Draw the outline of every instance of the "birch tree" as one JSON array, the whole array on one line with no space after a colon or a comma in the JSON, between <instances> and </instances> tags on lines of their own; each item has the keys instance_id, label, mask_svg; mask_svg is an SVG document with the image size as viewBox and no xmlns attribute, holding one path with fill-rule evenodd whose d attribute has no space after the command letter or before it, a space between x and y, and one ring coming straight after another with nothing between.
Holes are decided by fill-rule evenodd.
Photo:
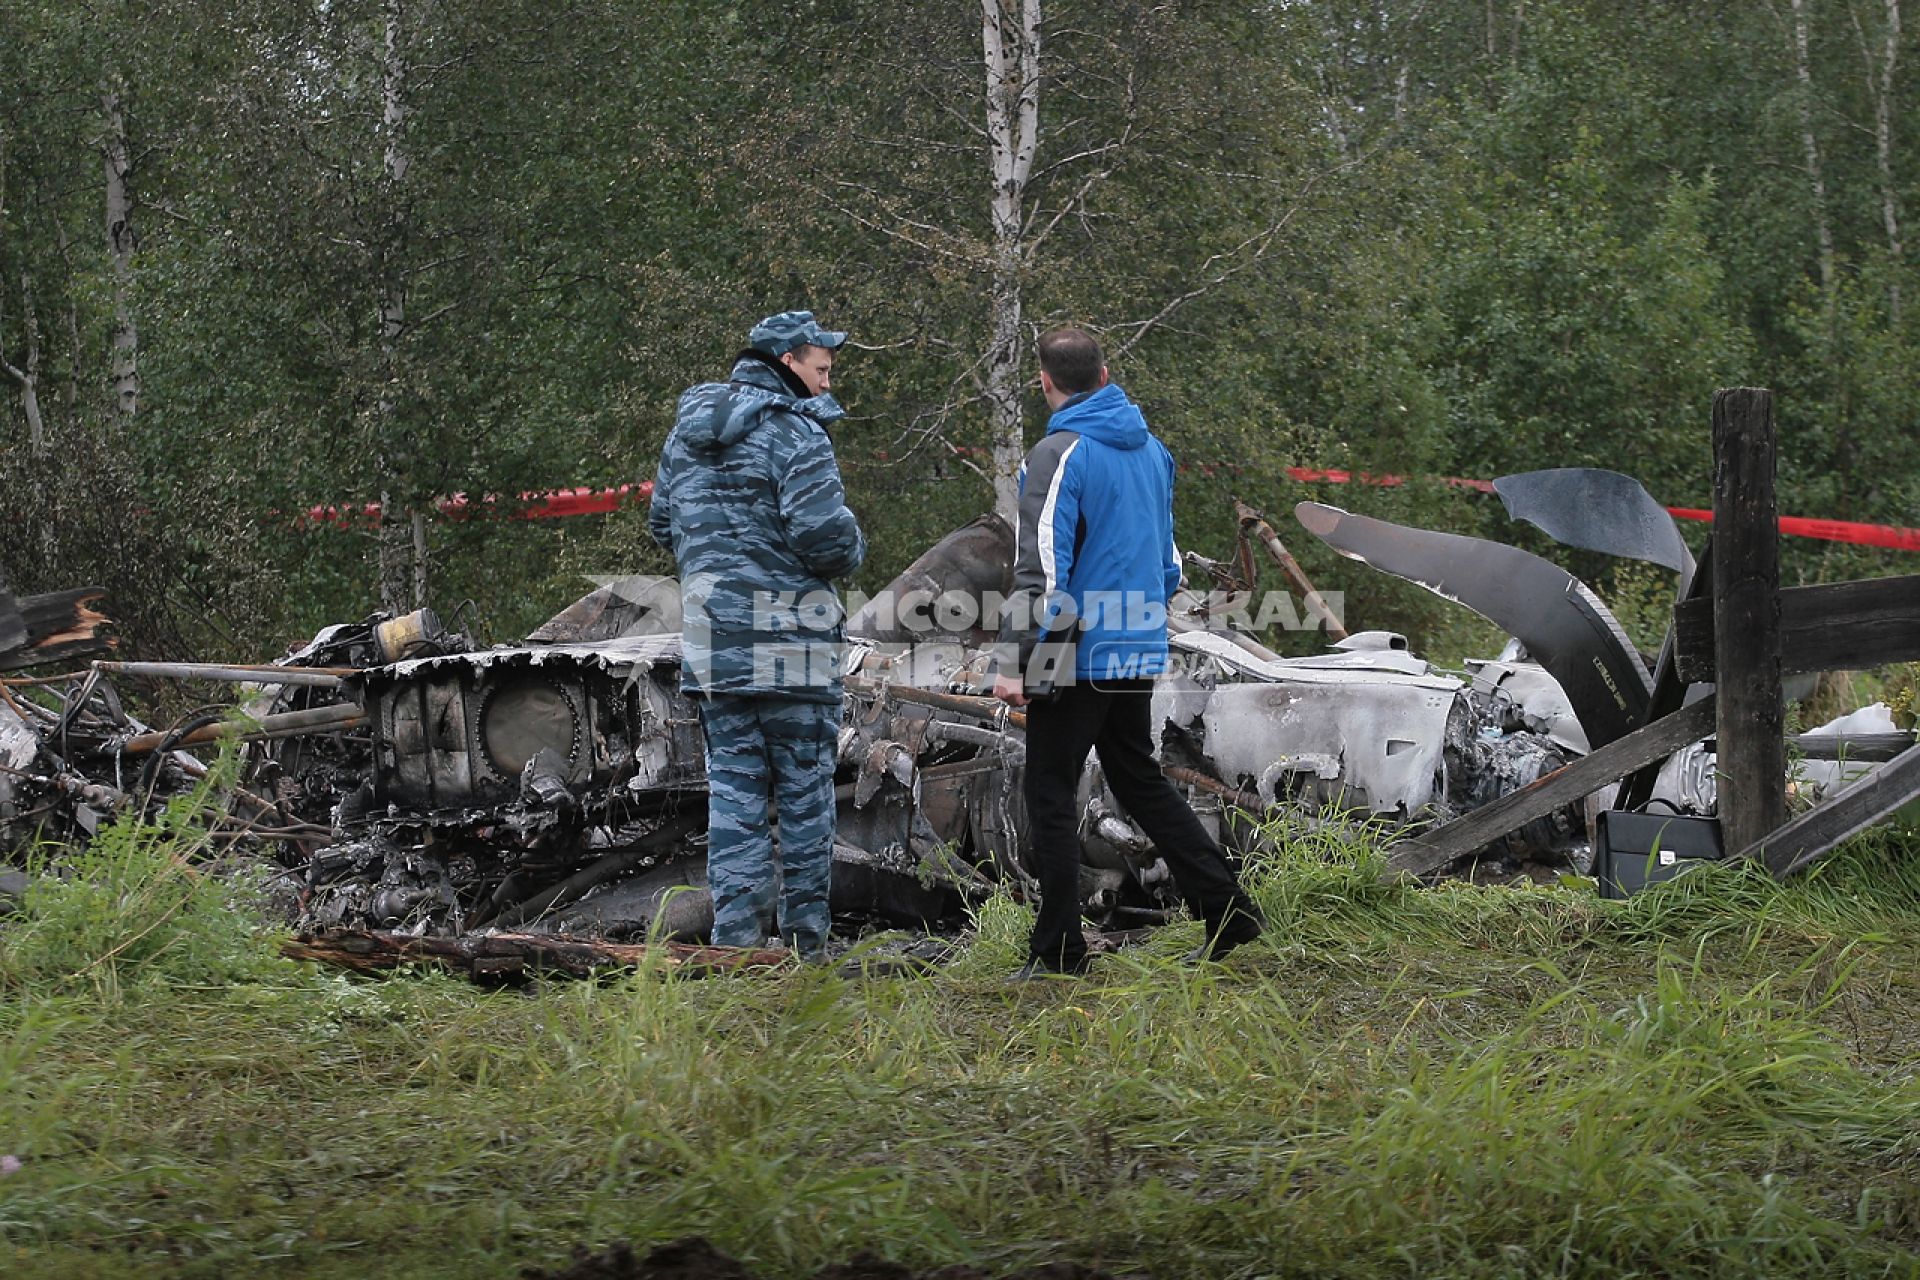
<instances>
[{"instance_id":1,"label":"birch tree","mask_svg":"<svg viewBox=\"0 0 1920 1280\"><path fill-rule=\"evenodd\" d=\"M996 511L1011 519L1035 403L1030 347L1039 328L1072 320L1108 337L1115 357L1188 318L1199 302L1277 260L1302 172L1323 160L1321 131L1295 122L1317 107L1277 48L1298 40L1286 14L1136 0L1113 6L1058 0L979 0L977 56L969 64L952 58L961 16L947 5L916 6L863 46L833 24L834 45L808 49L800 73L782 65L756 136L780 136L797 116L811 124L804 149L741 147L739 164L785 192L818 193L840 225L816 216L796 226L792 195L771 201L780 220L759 224L770 264L834 287L846 272L830 264L845 253L885 265L863 275L858 296L882 331L854 338L921 350L947 370L944 391L905 410L887 452L915 457L936 474L964 468L981 479ZM823 117L821 102L846 105Z\"/></svg>"},{"instance_id":2,"label":"birch tree","mask_svg":"<svg viewBox=\"0 0 1920 1280\"><path fill-rule=\"evenodd\" d=\"M33 302L31 274L23 273L20 278L20 292L24 312L25 350L21 364L17 366L8 359L4 346L0 346L0 369L17 387L22 412L27 425L30 451L38 458L46 454L48 442L44 417L39 400L41 354L38 321ZM0 335L4 335L5 322L4 289L0 287Z\"/></svg>"},{"instance_id":3,"label":"birch tree","mask_svg":"<svg viewBox=\"0 0 1920 1280\"><path fill-rule=\"evenodd\" d=\"M132 300L134 272L133 261L137 248L134 219L133 164L125 113L126 86L117 73L110 73L101 90L105 233L106 250L111 266L113 314L110 342L111 405L115 422L123 431L131 428L140 405L139 336Z\"/></svg>"},{"instance_id":4,"label":"birch tree","mask_svg":"<svg viewBox=\"0 0 1920 1280\"><path fill-rule=\"evenodd\" d=\"M0 373L12 380L17 389L22 412L27 425L30 449L36 457L44 455L47 444L45 424L39 401L40 365L39 329L32 294L32 276L23 270L19 276L22 305L24 313L25 349L21 364L16 365L9 359L5 348L6 320L5 312L6 282L0 279ZM4 236L7 223L7 135L0 131L0 236Z\"/></svg>"},{"instance_id":5,"label":"birch tree","mask_svg":"<svg viewBox=\"0 0 1920 1280\"><path fill-rule=\"evenodd\" d=\"M1806 0L1790 0L1792 52L1799 91L1796 104L1800 125L1804 168L1809 189L1818 253L1818 267L1823 295L1831 302L1836 282L1835 249L1821 147L1815 129L1815 95Z\"/></svg>"},{"instance_id":6,"label":"birch tree","mask_svg":"<svg viewBox=\"0 0 1920 1280\"><path fill-rule=\"evenodd\" d=\"M1888 281L1889 318L1898 329L1902 313L1901 272L1903 264L1903 247L1898 189L1894 175L1892 126L1895 107L1895 76L1902 32L1901 0L1881 0L1883 12L1877 53L1857 10L1849 7L1865 68L1866 87L1873 111L1880 212L1889 264Z\"/></svg>"},{"instance_id":7,"label":"birch tree","mask_svg":"<svg viewBox=\"0 0 1920 1280\"><path fill-rule=\"evenodd\" d=\"M408 238L407 177L411 162L408 138L408 103L407 0L383 0L380 75L384 225L379 232L375 285L379 328L379 383L376 410L382 481L397 475L399 445L395 391L400 378L399 348L406 331L407 286L406 255ZM426 516L415 504L399 502L393 487L381 489L377 560L382 607L395 615L426 605L429 584Z\"/></svg>"},{"instance_id":8,"label":"birch tree","mask_svg":"<svg viewBox=\"0 0 1920 1280\"><path fill-rule=\"evenodd\" d=\"M991 260L989 297L990 337L985 359L985 392L991 427L992 479L995 511L1011 523L1016 519L1018 499L1016 474L1025 453L1022 374L1022 277L1030 247L1026 239L1026 191L1039 141L1041 83L1040 64L1042 11L1040 0L981 0L990 192Z\"/></svg>"}]
</instances>

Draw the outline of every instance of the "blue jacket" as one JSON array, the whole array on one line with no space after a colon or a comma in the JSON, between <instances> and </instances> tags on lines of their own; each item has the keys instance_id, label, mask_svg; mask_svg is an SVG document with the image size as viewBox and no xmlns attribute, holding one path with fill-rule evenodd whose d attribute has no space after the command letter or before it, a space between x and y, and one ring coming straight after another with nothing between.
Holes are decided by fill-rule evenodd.
<instances>
[{"instance_id":1,"label":"blue jacket","mask_svg":"<svg viewBox=\"0 0 1920 1280\"><path fill-rule=\"evenodd\" d=\"M672 550L679 566L684 610L682 685L690 693L775 694L838 705L843 610L828 581L851 573L865 557L864 536L848 506L826 426L845 414L831 396L797 397L775 366L748 354L737 361L727 383L701 384L682 395L676 424L663 447L649 514L651 535Z\"/></svg>"},{"instance_id":2,"label":"blue jacket","mask_svg":"<svg viewBox=\"0 0 1920 1280\"><path fill-rule=\"evenodd\" d=\"M1059 662L1058 680L1065 682L1064 655L1052 641L1074 640L1072 673L1077 680L1135 678L1159 674L1167 664L1166 606L1181 580L1179 552L1174 542L1172 508L1174 465L1170 452L1149 430L1142 415L1117 384L1069 400L1051 416L1046 436L1030 452L1020 474L1020 508L1012 595L1003 618L1001 642L1012 647L1031 690L1054 683L1045 667L1051 659Z\"/></svg>"}]
</instances>

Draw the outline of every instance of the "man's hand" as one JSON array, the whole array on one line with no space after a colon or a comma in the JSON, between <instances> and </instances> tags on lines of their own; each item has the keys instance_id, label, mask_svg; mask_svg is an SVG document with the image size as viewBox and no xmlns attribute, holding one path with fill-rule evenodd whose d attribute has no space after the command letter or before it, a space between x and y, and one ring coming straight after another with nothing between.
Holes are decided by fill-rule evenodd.
<instances>
[{"instance_id":1,"label":"man's hand","mask_svg":"<svg viewBox=\"0 0 1920 1280\"><path fill-rule=\"evenodd\" d=\"M1022 680L1002 674L996 674L993 690L993 697L1013 707L1022 707L1028 704L1029 700L1025 694Z\"/></svg>"}]
</instances>

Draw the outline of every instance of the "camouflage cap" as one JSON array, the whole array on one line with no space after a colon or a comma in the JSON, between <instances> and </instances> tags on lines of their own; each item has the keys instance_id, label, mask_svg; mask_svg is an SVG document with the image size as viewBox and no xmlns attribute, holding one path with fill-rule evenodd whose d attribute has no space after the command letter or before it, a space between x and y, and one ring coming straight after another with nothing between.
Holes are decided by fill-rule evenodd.
<instances>
[{"instance_id":1,"label":"camouflage cap","mask_svg":"<svg viewBox=\"0 0 1920 1280\"><path fill-rule=\"evenodd\" d=\"M770 356L778 356L806 345L837 349L847 340L847 332L825 330L815 320L812 311L787 311L765 318L754 327L749 336L750 346Z\"/></svg>"}]
</instances>

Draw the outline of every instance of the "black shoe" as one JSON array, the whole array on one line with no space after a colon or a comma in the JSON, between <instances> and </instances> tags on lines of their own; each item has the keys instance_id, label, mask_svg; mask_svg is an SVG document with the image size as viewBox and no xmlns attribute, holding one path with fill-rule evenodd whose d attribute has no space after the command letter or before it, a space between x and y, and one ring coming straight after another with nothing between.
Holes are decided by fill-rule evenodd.
<instances>
[{"instance_id":1,"label":"black shoe","mask_svg":"<svg viewBox=\"0 0 1920 1280\"><path fill-rule=\"evenodd\" d=\"M1083 962L1077 965L1063 968L1046 962L1038 958L1029 958L1018 971L1007 979L1008 985L1019 985L1033 982L1060 979L1075 979L1085 976L1088 966Z\"/></svg>"},{"instance_id":2,"label":"black shoe","mask_svg":"<svg viewBox=\"0 0 1920 1280\"><path fill-rule=\"evenodd\" d=\"M1195 965L1224 959L1234 949L1261 936L1264 922L1256 909L1250 905L1230 907L1224 922L1216 929L1210 932L1206 940L1185 957L1186 963Z\"/></svg>"}]
</instances>

